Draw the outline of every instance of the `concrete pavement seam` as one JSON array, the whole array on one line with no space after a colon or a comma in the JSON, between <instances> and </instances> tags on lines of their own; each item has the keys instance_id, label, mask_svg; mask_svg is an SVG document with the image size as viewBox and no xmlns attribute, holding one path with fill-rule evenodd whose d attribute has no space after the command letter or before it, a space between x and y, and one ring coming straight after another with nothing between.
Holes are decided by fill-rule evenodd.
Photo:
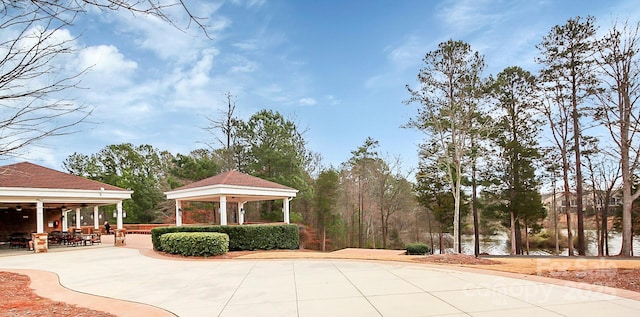
<instances>
[{"instance_id":1,"label":"concrete pavement seam","mask_svg":"<svg viewBox=\"0 0 640 317\"><path fill-rule=\"evenodd\" d=\"M380 312L380 311L369 299L348 277L332 260L331 262L334 266L343 276L361 295L381 317L385 316Z\"/></svg>"},{"instance_id":2,"label":"concrete pavement seam","mask_svg":"<svg viewBox=\"0 0 640 317\"><path fill-rule=\"evenodd\" d=\"M253 270L257 264L257 262L254 262L252 266L244 276L242 280L238 285L234 291L231 295L227 300L224 305L222 309L218 314L218 316L221 316L222 314L229 304L229 303L233 297L234 297L238 290L242 285L244 283L248 276Z\"/></svg>"}]
</instances>

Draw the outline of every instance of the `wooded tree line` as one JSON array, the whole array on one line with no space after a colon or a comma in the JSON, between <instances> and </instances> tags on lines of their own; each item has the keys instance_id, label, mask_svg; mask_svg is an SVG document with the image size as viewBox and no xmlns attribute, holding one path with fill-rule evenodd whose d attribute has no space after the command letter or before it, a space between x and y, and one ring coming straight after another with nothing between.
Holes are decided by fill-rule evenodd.
<instances>
[{"instance_id":1,"label":"wooded tree line","mask_svg":"<svg viewBox=\"0 0 640 317\"><path fill-rule=\"evenodd\" d=\"M298 189L300 194L292 202L292 221L307 224L316 235L308 243L318 248L331 249L351 246L366 247L404 247L399 235L408 225L409 221L401 219L400 214L415 212L417 207L411 182L401 172L401 162L388 163L375 151L379 143L369 137L362 146L353 151L353 157L338 168L320 168L320 157L306 148L306 142L296 123L277 112L262 109L245 121L235 117L230 94L226 94L230 106L221 118L212 120L209 128L223 135L206 148L195 150L187 154L172 154L147 145L118 144L108 146L94 154L73 153L64 161L63 166L67 172L121 187L135 190L132 199L123 203L128 215L124 222L137 223L164 222L171 221L174 211L173 202L164 200L163 192L233 169ZM282 221L281 201L247 205L247 221ZM209 217L189 216L196 221L216 222L214 205L200 206Z\"/></svg>"},{"instance_id":2,"label":"wooded tree line","mask_svg":"<svg viewBox=\"0 0 640 317\"><path fill-rule=\"evenodd\" d=\"M621 216L622 244L621 255L632 256L632 207L640 192L635 184L638 170L640 144L636 138L640 122L637 100L639 96L638 23L616 23L600 37L596 35L595 17L576 17L568 20L566 24L553 27L537 46L539 71L535 74L516 66L507 67L497 75L484 76L484 58L467 43L451 40L441 43L436 50L427 53L418 76L419 87L407 86L411 96L407 103L418 105L418 113L407 125L424 132L417 183L422 205L435 211L439 206L438 194L449 192L454 199L452 227L455 250L460 250L459 238L462 206L466 202L471 203L476 237L475 253L478 254L478 208L485 218L498 220L510 230L511 254L522 253L530 232L536 232L547 215L540 193L542 182L551 183L556 194L556 182L561 183L562 206L573 211L565 213L569 254L573 254L573 229L577 234L576 248L580 255L585 255L586 249L584 211L589 207L599 223L599 254L603 253L603 240L607 233L607 217L611 214L609 200L616 193L622 200ZM577 215L577 228L571 228L573 212ZM591 199L590 206L583 204Z\"/></svg>"}]
</instances>

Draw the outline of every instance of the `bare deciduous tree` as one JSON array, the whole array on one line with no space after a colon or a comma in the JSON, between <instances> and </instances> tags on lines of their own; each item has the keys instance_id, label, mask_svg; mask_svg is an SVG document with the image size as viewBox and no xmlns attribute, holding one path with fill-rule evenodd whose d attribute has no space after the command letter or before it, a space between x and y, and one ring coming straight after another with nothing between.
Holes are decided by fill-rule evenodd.
<instances>
[{"instance_id":1,"label":"bare deciduous tree","mask_svg":"<svg viewBox=\"0 0 640 317\"><path fill-rule=\"evenodd\" d=\"M620 158L622 181L623 219L622 246L620 256L633 256L632 211L632 202L640 197L640 189L634 189L633 183L640 164L640 145L636 136L640 131L640 117L638 117L638 100L640 96L640 62L638 54L640 50L640 23L631 24L627 22L621 27L614 25L600 42L597 61L603 80L604 90L597 95L599 106L596 113L596 118L608 128L615 147L615 154Z\"/></svg>"},{"instance_id":2,"label":"bare deciduous tree","mask_svg":"<svg viewBox=\"0 0 640 317\"><path fill-rule=\"evenodd\" d=\"M44 0L10 1L2 0L0 6L0 106L2 113L0 117L0 156L18 156L25 148L46 138L63 135L75 132L72 128L85 120L91 113L92 109L81 102L68 98L67 91L80 88L80 79L86 70L71 72L64 66L63 60L74 53L73 43L75 39L66 35L64 28L72 24L78 16L92 7L113 11L125 10L133 14L152 15L180 29L168 13L168 8L177 6L182 8L188 17L187 28L193 23L206 33L204 19L193 16L182 0L172 3L137 0L64 0L60 1Z\"/></svg>"}]
</instances>

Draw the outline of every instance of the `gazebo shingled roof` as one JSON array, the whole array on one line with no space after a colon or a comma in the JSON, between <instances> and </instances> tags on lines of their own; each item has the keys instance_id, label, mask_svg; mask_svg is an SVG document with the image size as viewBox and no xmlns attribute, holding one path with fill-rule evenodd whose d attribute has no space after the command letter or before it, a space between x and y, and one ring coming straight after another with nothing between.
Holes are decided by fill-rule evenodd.
<instances>
[{"instance_id":1,"label":"gazebo shingled roof","mask_svg":"<svg viewBox=\"0 0 640 317\"><path fill-rule=\"evenodd\" d=\"M227 185L249 187L255 187L275 189L294 189L289 187L273 182L233 170L213 176L175 189L172 191L218 185Z\"/></svg>"}]
</instances>

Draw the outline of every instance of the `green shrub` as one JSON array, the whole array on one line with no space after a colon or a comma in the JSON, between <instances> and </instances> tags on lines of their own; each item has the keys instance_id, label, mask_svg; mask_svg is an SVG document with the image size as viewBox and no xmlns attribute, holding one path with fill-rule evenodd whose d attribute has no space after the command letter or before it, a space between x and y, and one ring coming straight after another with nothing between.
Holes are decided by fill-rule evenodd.
<instances>
[{"instance_id":1,"label":"green shrub","mask_svg":"<svg viewBox=\"0 0 640 317\"><path fill-rule=\"evenodd\" d=\"M151 230L153 249L160 251L164 251L160 238L163 234L178 232L218 232L227 234L229 237L229 251L257 250L290 249L295 249L299 248L299 230L297 225L289 224L283 224L281 225L251 225L229 226L186 226L158 227Z\"/></svg>"},{"instance_id":2,"label":"green shrub","mask_svg":"<svg viewBox=\"0 0 640 317\"><path fill-rule=\"evenodd\" d=\"M430 248L426 244L420 243L416 243L414 244L409 244L406 246L407 254L410 255L425 255L431 252Z\"/></svg>"},{"instance_id":3,"label":"green shrub","mask_svg":"<svg viewBox=\"0 0 640 317\"><path fill-rule=\"evenodd\" d=\"M555 236L552 231L548 231L544 230L536 234L531 234L529 237L529 243L530 249L541 250L555 250ZM563 233L559 232L559 247L563 249L568 247L567 237ZM526 241L524 236L522 239L523 249L526 248ZM577 246L577 234L574 238L574 246Z\"/></svg>"},{"instance_id":4,"label":"green shrub","mask_svg":"<svg viewBox=\"0 0 640 317\"><path fill-rule=\"evenodd\" d=\"M228 234L211 232L177 232L173 233L168 233L164 234L160 237L160 241L163 251L173 254L178 254L186 256L203 256L205 257L226 254L229 249L229 239Z\"/></svg>"}]
</instances>

